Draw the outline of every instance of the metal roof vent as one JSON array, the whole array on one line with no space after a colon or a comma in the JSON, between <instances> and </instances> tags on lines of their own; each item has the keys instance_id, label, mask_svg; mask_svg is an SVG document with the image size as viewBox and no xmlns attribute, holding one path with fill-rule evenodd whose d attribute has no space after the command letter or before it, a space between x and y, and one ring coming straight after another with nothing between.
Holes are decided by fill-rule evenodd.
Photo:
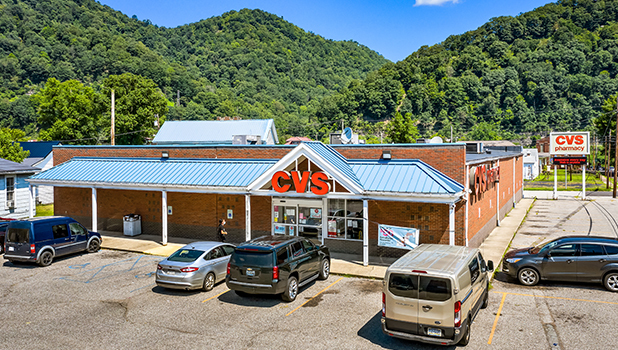
<instances>
[{"instance_id":1,"label":"metal roof vent","mask_svg":"<svg viewBox=\"0 0 618 350\"><path fill-rule=\"evenodd\" d=\"M391 152L392 151L387 150L383 150L382 155L381 159L382 158L384 160L390 160L392 159Z\"/></svg>"}]
</instances>

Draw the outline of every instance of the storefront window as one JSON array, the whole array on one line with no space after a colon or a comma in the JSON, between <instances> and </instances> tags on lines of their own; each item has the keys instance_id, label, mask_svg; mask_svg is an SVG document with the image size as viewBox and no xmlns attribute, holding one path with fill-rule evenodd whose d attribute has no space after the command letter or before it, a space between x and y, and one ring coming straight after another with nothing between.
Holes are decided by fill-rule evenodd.
<instances>
[{"instance_id":1,"label":"storefront window","mask_svg":"<svg viewBox=\"0 0 618 350\"><path fill-rule=\"evenodd\" d=\"M330 238L349 239L361 240L363 237L363 202L358 200L349 200L333 199L328 201L329 215L327 229L329 239Z\"/></svg>"},{"instance_id":2,"label":"storefront window","mask_svg":"<svg viewBox=\"0 0 618 350\"><path fill-rule=\"evenodd\" d=\"M273 234L297 235L320 241L322 237L322 207L295 205L288 205L284 206L278 205L273 205Z\"/></svg>"}]
</instances>

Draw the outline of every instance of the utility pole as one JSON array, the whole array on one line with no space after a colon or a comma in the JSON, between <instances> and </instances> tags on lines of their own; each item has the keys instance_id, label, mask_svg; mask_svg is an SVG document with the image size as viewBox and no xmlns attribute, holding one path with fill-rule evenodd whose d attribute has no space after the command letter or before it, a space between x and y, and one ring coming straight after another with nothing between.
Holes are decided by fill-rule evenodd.
<instances>
[{"instance_id":1,"label":"utility pole","mask_svg":"<svg viewBox=\"0 0 618 350\"><path fill-rule=\"evenodd\" d=\"M609 189L609 164L610 166L609 158L611 143L610 144L611 138L611 131L610 129L609 136L605 136L605 169L606 185L606 189Z\"/></svg>"},{"instance_id":2,"label":"utility pole","mask_svg":"<svg viewBox=\"0 0 618 350\"><path fill-rule=\"evenodd\" d=\"M111 91L111 146L115 145L115 93L113 89Z\"/></svg>"},{"instance_id":3,"label":"utility pole","mask_svg":"<svg viewBox=\"0 0 618 350\"><path fill-rule=\"evenodd\" d=\"M613 198L615 199L617 195L618 170L618 97L617 95L617 99L616 120L616 125L615 156L613 178Z\"/></svg>"}]
</instances>

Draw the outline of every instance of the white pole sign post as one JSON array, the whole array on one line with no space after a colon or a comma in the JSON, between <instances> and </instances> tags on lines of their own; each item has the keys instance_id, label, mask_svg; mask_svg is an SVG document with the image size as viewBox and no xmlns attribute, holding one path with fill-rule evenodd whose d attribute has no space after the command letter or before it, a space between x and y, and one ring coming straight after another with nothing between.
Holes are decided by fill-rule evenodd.
<instances>
[{"instance_id":1,"label":"white pole sign post","mask_svg":"<svg viewBox=\"0 0 618 350\"><path fill-rule=\"evenodd\" d=\"M589 132L558 132L556 133L550 133L550 155L555 158L555 156L586 156L590 154L590 137ZM584 163L577 163L582 165L582 199L586 199L585 187L586 175L585 171L586 167L585 161ZM553 198L557 200L557 163L554 159L554 193ZM568 159L564 159L565 169L565 188L567 181L567 167L569 163Z\"/></svg>"}]
</instances>

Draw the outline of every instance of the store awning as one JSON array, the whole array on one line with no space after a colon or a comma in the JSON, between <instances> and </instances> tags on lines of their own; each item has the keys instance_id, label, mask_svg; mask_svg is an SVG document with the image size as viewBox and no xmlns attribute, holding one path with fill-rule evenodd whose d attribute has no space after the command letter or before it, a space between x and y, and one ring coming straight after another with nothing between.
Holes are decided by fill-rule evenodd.
<instances>
[{"instance_id":1,"label":"store awning","mask_svg":"<svg viewBox=\"0 0 618 350\"><path fill-rule=\"evenodd\" d=\"M140 159L116 158L73 158L73 159L29 178L29 182L34 185L43 185L132 189L187 189L200 190L208 192L235 191L246 192L246 188L249 184L273 165L276 161L260 160L187 160Z\"/></svg>"}]
</instances>

